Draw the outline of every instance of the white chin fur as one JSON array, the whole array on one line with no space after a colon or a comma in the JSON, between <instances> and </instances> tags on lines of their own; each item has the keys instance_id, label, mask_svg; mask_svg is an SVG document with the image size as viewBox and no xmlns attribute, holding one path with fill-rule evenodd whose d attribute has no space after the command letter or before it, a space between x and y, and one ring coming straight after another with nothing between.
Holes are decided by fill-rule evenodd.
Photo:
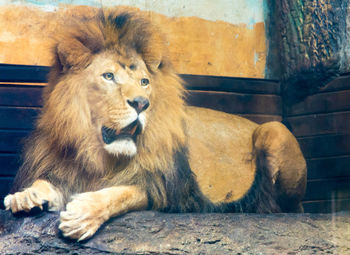
<instances>
[{"instance_id":1,"label":"white chin fur","mask_svg":"<svg viewBox=\"0 0 350 255\"><path fill-rule=\"evenodd\" d=\"M136 155L137 151L137 149L136 145L133 140L129 138L124 138L126 139L117 140L113 142L110 144L105 144L104 147L108 153L116 155L121 155L132 156Z\"/></svg>"},{"instance_id":2,"label":"white chin fur","mask_svg":"<svg viewBox=\"0 0 350 255\"><path fill-rule=\"evenodd\" d=\"M143 130L144 130L146 123L146 116L144 112L143 112L139 114L138 118L140 123L141 123L142 129Z\"/></svg>"},{"instance_id":3,"label":"white chin fur","mask_svg":"<svg viewBox=\"0 0 350 255\"><path fill-rule=\"evenodd\" d=\"M125 139L115 141L110 144L105 144L104 147L107 152L111 154L118 155L124 155L132 157L132 156L136 155L137 151L137 149L136 145L133 140L129 138L125 138ZM139 114L138 118L142 127L143 131L146 125L146 114L143 112Z\"/></svg>"}]
</instances>

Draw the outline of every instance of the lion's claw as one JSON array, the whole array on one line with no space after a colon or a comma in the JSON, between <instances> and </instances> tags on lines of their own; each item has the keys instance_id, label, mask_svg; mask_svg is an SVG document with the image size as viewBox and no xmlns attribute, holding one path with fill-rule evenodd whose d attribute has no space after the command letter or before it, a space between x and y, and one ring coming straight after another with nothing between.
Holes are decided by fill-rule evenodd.
<instances>
[{"instance_id":1,"label":"lion's claw","mask_svg":"<svg viewBox=\"0 0 350 255\"><path fill-rule=\"evenodd\" d=\"M11 206L11 202L13 197L13 195L7 195L4 200L4 201L5 210L10 210Z\"/></svg>"},{"instance_id":2,"label":"lion's claw","mask_svg":"<svg viewBox=\"0 0 350 255\"><path fill-rule=\"evenodd\" d=\"M86 240L92 236L98 229L109 217L105 212L104 207L98 204L100 200L96 199L93 199L93 193L83 193L78 195L73 196L73 201L67 204L66 211L62 211L60 214L60 222L59 228L62 232L63 236L80 241Z\"/></svg>"},{"instance_id":3,"label":"lion's claw","mask_svg":"<svg viewBox=\"0 0 350 255\"><path fill-rule=\"evenodd\" d=\"M22 192L18 192L14 194L7 195L4 200L4 205L6 210L11 210L13 214L14 213L17 213L23 211L28 213L29 212L34 208L40 208L40 210L43 210L43 205L46 201L43 197L43 196L37 193L34 189L28 188Z\"/></svg>"},{"instance_id":4,"label":"lion's claw","mask_svg":"<svg viewBox=\"0 0 350 255\"><path fill-rule=\"evenodd\" d=\"M63 198L61 193L52 185L48 182L44 180L36 180L31 187L27 188L21 192L15 192L17 193L7 195L4 200L4 205L6 210L10 210L14 213L22 212L23 211L29 213L33 208L40 209L40 211L47 210L51 211L55 211L60 210L63 206Z\"/></svg>"},{"instance_id":5,"label":"lion's claw","mask_svg":"<svg viewBox=\"0 0 350 255\"><path fill-rule=\"evenodd\" d=\"M69 220L63 217L61 217L61 222L59 226L59 228L62 232L63 236L80 241L87 239L93 235L97 230L103 222L93 217L83 217L85 216L80 217L76 214L77 218L75 216L73 220Z\"/></svg>"}]
</instances>

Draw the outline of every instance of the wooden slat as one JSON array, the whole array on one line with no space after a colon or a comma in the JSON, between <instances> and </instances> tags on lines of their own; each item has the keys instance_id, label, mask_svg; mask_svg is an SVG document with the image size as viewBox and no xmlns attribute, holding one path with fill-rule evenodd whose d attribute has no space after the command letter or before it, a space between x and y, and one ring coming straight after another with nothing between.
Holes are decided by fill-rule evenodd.
<instances>
[{"instance_id":1,"label":"wooden slat","mask_svg":"<svg viewBox=\"0 0 350 255\"><path fill-rule=\"evenodd\" d=\"M350 133L350 111L346 112L342 112L325 114L318 114L302 116L292 117L286 118L285 121L290 128L294 135L298 137L318 135L345 133ZM349 100L350 103L350 97Z\"/></svg>"},{"instance_id":2,"label":"wooden slat","mask_svg":"<svg viewBox=\"0 0 350 255\"><path fill-rule=\"evenodd\" d=\"M286 108L286 116L290 116L310 114L325 113L344 111L350 111L350 89L345 91L339 91L326 93L316 94L308 97L302 101L296 104Z\"/></svg>"},{"instance_id":3,"label":"wooden slat","mask_svg":"<svg viewBox=\"0 0 350 255\"><path fill-rule=\"evenodd\" d=\"M41 98L43 87L43 86L9 85L1 85L0 88L0 106L6 106L35 107L42 106L42 102Z\"/></svg>"},{"instance_id":4,"label":"wooden slat","mask_svg":"<svg viewBox=\"0 0 350 255\"><path fill-rule=\"evenodd\" d=\"M0 177L0 209L4 209L3 203L3 199L9 192L11 188L13 182L13 178L11 177Z\"/></svg>"},{"instance_id":5,"label":"wooden slat","mask_svg":"<svg viewBox=\"0 0 350 255\"><path fill-rule=\"evenodd\" d=\"M46 83L36 82L2 82L0 79L0 86L21 86L26 87L35 86L44 87L48 84L45 82Z\"/></svg>"},{"instance_id":6,"label":"wooden slat","mask_svg":"<svg viewBox=\"0 0 350 255\"><path fill-rule=\"evenodd\" d=\"M0 175L5 176L15 176L18 169L19 169L20 163L20 158L19 154L9 153L0 153Z\"/></svg>"},{"instance_id":7,"label":"wooden slat","mask_svg":"<svg viewBox=\"0 0 350 255\"><path fill-rule=\"evenodd\" d=\"M340 199L350 199L350 176L349 178L329 179L314 180L308 181L306 193L304 199L305 201L320 200L328 200L333 198Z\"/></svg>"},{"instance_id":8,"label":"wooden slat","mask_svg":"<svg viewBox=\"0 0 350 255\"><path fill-rule=\"evenodd\" d=\"M325 87L321 89L321 92L341 91L342 90L350 90L350 75L345 75L337 78L328 83Z\"/></svg>"},{"instance_id":9,"label":"wooden slat","mask_svg":"<svg viewBox=\"0 0 350 255\"><path fill-rule=\"evenodd\" d=\"M303 202L304 212L307 213L330 213L344 211L350 211L350 199L338 199L336 200L329 200L313 201L309 201Z\"/></svg>"},{"instance_id":10,"label":"wooden slat","mask_svg":"<svg viewBox=\"0 0 350 255\"><path fill-rule=\"evenodd\" d=\"M23 145L24 138L28 136L29 132L30 131L22 131L16 130L18 131L8 130L0 130L0 153L16 153L21 152Z\"/></svg>"},{"instance_id":11,"label":"wooden slat","mask_svg":"<svg viewBox=\"0 0 350 255\"><path fill-rule=\"evenodd\" d=\"M298 138L299 143L302 151L304 155L307 159L316 158L329 157L345 155L350 155L350 134L336 134L334 135L329 135L310 137Z\"/></svg>"},{"instance_id":12,"label":"wooden slat","mask_svg":"<svg viewBox=\"0 0 350 255\"><path fill-rule=\"evenodd\" d=\"M343 156L324 158L308 159L307 161L308 175L308 179L311 180L313 179L332 178L350 176L350 155L346 155L344 156Z\"/></svg>"},{"instance_id":13,"label":"wooden slat","mask_svg":"<svg viewBox=\"0 0 350 255\"><path fill-rule=\"evenodd\" d=\"M276 95L266 95L248 94L234 93L224 92L202 91L190 91L188 96L187 101L190 105L204 107L221 111L228 113L232 113L236 114L240 113L245 114L259 114L282 115L282 106L281 97Z\"/></svg>"},{"instance_id":14,"label":"wooden slat","mask_svg":"<svg viewBox=\"0 0 350 255\"><path fill-rule=\"evenodd\" d=\"M241 78L229 77L200 75L180 74L180 76L186 83L188 87L192 89L236 92L251 93L274 94L280 94L280 85L278 81L263 79ZM3 82L46 82L49 69L49 67L45 66L12 65L6 64L0 64L0 80Z\"/></svg>"},{"instance_id":15,"label":"wooden slat","mask_svg":"<svg viewBox=\"0 0 350 255\"><path fill-rule=\"evenodd\" d=\"M260 114L236 114L240 116L248 119L259 124L261 124L272 121L277 121L281 122L282 121L282 117L278 115L274 115Z\"/></svg>"},{"instance_id":16,"label":"wooden slat","mask_svg":"<svg viewBox=\"0 0 350 255\"><path fill-rule=\"evenodd\" d=\"M187 89L194 90L216 91L235 92L245 93L262 94L271 94L280 95L280 85L278 81L263 79L241 78L229 77L215 76L197 75L181 74L180 77L185 81Z\"/></svg>"},{"instance_id":17,"label":"wooden slat","mask_svg":"<svg viewBox=\"0 0 350 255\"><path fill-rule=\"evenodd\" d=\"M0 80L3 82L46 82L49 69L49 67L45 66L36 66L22 65L0 64Z\"/></svg>"},{"instance_id":18,"label":"wooden slat","mask_svg":"<svg viewBox=\"0 0 350 255\"><path fill-rule=\"evenodd\" d=\"M32 129L35 121L40 111L40 108L30 107L0 107L0 129Z\"/></svg>"}]
</instances>

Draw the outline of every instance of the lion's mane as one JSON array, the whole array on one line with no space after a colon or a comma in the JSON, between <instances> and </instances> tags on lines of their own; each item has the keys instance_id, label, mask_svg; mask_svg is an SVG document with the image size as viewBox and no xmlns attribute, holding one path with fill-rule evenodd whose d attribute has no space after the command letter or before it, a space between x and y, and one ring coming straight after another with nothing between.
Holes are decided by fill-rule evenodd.
<instances>
[{"instance_id":1,"label":"lion's mane","mask_svg":"<svg viewBox=\"0 0 350 255\"><path fill-rule=\"evenodd\" d=\"M164 208L168 205L164 181L176 186L172 181L180 174L185 175L190 173L178 173L173 165L181 163L182 154L186 154L184 123L186 119L183 97L184 89L168 58L167 42L155 26L150 24L147 18L131 12L123 13L116 11L100 11L92 18L87 18L82 22L70 22L65 30L57 36L57 42L53 48L54 60L49 76L49 81L44 92L44 104L42 112L37 121L36 129L26 143L23 164L16 177L12 192L16 191L29 186L37 179L46 179L55 186L64 187L61 191L67 201L70 195L74 193L97 190L107 186L137 184L145 188L149 195L150 207ZM86 78L79 76L79 72L89 65L94 55L105 50L112 50L116 55L131 49L136 51L142 58L152 76L154 87L150 100L151 104L149 111L148 124L144 132L138 139L138 153L134 158L122 157L116 158L108 154L92 137L96 136L96 131L92 126L93 121L90 112L95 105L87 101L86 92L81 85Z\"/></svg>"}]
</instances>

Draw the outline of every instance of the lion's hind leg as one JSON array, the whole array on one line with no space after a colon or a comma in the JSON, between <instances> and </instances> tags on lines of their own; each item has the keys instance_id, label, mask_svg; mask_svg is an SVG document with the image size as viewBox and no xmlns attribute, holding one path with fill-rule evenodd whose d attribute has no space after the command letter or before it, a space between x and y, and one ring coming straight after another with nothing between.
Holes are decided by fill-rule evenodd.
<instances>
[{"instance_id":1,"label":"lion's hind leg","mask_svg":"<svg viewBox=\"0 0 350 255\"><path fill-rule=\"evenodd\" d=\"M302 212L303 208L301 204L301 201L304 195L306 187L306 176L307 174L306 163L298 143L296 139L284 125L278 122L269 122L259 126L254 132L253 137L253 153L259 157L259 162L264 162L266 168L271 176L273 185L274 185L278 204L283 212Z\"/></svg>"}]
</instances>

